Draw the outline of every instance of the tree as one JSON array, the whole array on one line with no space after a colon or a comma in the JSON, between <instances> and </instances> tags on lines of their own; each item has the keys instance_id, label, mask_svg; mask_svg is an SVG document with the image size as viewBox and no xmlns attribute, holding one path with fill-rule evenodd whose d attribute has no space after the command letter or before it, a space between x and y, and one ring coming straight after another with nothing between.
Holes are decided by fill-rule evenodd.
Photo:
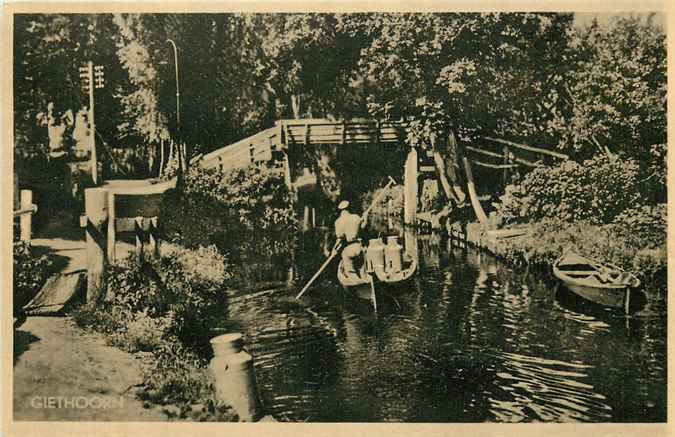
<instances>
[{"instance_id":1,"label":"tree","mask_svg":"<svg viewBox=\"0 0 675 437\"><path fill-rule=\"evenodd\" d=\"M651 145L666 143L666 60L665 35L662 29L654 24L651 17L635 17L613 19L608 26L600 26L596 21L587 28L579 30L574 36L577 53L574 69L567 71L565 95L572 105L569 113L561 114L557 127L561 147L587 156L593 153L620 153L646 164L652 161Z\"/></svg>"}]
</instances>

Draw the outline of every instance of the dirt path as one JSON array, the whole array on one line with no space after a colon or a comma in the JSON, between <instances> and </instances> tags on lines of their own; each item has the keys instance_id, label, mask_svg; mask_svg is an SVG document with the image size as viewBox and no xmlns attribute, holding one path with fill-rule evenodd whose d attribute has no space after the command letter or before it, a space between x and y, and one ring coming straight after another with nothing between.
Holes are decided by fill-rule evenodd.
<instances>
[{"instance_id":1,"label":"dirt path","mask_svg":"<svg viewBox=\"0 0 675 437\"><path fill-rule=\"evenodd\" d=\"M14 420L103 421L166 421L168 417L157 408L145 409L141 401L134 397L130 388L142 381L140 361L132 355L116 348L106 345L102 336L80 330L70 318L54 317L30 317L14 334Z\"/></svg>"}]
</instances>

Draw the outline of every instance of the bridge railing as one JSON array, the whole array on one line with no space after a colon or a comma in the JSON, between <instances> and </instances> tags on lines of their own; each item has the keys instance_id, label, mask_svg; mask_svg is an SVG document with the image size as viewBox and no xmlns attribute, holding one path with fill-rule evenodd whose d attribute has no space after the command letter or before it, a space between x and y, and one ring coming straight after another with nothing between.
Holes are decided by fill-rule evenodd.
<instances>
[{"instance_id":1,"label":"bridge railing","mask_svg":"<svg viewBox=\"0 0 675 437\"><path fill-rule=\"evenodd\" d=\"M567 155L547 149L519 143L499 138L485 136L480 140L464 147L470 154L470 159L471 163L481 167L506 170L522 166L533 168L552 163L558 160L565 160L569 159Z\"/></svg>"},{"instance_id":2,"label":"bridge railing","mask_svg":"<svg viewBox=\"0 0 675 437\"><path fill-rule=\"evenodd\" d=\"M367 119L354 119L341 121L326 119L284 119L276 122L275 127L265 130L205 155L201 158L200 165L205 168L217 168L221 170L226 170L243 167L258 163L272 160L274 152L283 151L289 146L308 145L382 144L404 143L406 138L405 125L400 122L390 122Z\"/></svg>"}]
</instances>

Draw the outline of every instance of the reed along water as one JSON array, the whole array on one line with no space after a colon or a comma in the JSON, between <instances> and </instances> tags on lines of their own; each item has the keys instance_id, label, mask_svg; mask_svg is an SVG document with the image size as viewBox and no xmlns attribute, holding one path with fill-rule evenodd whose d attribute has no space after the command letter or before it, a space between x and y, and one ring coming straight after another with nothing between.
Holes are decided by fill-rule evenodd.
<instances>
[{"instance_id":1,"label":"reed along water","mask_svg":"<svg viewBox=\"0 0 675 437\"><path fill-rule=\"evenodd\" d=\"M347 295L335 280L335 264L299 302L293 299L299 288L271 293L247 292L232 294L224 328L244 332L248 351L254 355L259 390L267 412L282 421L343 422L657 422L666 421L666 290L646 290L635 297L631 317L626 317L622 310L602 307L584 301L544 275L516 269L474 249L452 248L436 236L413 237L419 252L420 271L411 285L399 292L396 299L380 298L377 317L368 303ZM297 261L302 280L309 277L325 257L318 251ZM275 276L274 266L262 262L258 268Z\"/></svg>"}]
</instances>

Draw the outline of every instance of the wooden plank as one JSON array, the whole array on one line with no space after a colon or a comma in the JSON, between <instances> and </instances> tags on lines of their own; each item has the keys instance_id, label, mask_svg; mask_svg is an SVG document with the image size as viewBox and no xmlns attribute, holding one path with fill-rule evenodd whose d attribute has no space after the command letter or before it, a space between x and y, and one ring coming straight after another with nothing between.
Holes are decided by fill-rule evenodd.
<instances>
[{"instance_id":1,"label":"wooden plank","mask_svg":"<svg viewBox=\"0 0 675 437\"><path fill-rule=\"evenodd\" d=\"M23 307L27 315L32 316L60 315L66 306L78 298L83 285L83 278L80 272L66 274L57 274L50 277L43 286L35 297L27 304Z\"/></svg>"},{"instance_id":2,"label":"wooden plank","mask_svg":"<svg viewBox=\"0 0 675 437\"><path fill-rule=\"evenodd\" d=\"M516 164L495 164L487 163L475 160L469 160L474 164L483 167L487 168L498 169L507 169L516 168L519 166Z\"/></svg>"},{"instance_id":3,"label":"wooden plank","mask_svg":"<svg viewBox=\"0 0 675 437\"><path fill-rule=\"evenodd\" d=\"M32 214L36 212L37 212L37 205L33 204L28 208L24 209L20 209L16 211L13 212L14 218L18 217L25 214Z\"/></svg>"},{"instance_id":4,"label":"wooden plank","mask_svg":"<svg viewBox=\"0 0 675 437\"><path fill-rule=\"evenodd\" d=\"M125 217L121 218L117 217L119 218L115 218L115 228L116 232L135 232L137 224L141 230L146 231L150 231L157 220L157 217Z\"/></svg>"},{"instance_id":5,"label":"wooden plank","mask_svg":"<svg viewBox=\"0 0 675 437\"><path fill-rule=\"evenodd\" d=\"M476 147L469 146L465 146L465 150L469 150L470 151L488 156L499 158L504 158L504 155L495 152L489 151Z\"/></svg>"},{"instance_id":6,"label":"wooden plank","mask_svg":"<svg viewBox=\"0 0 675 437\"><path fill-rule=\"evenodd\" d=\"M554 157L565 160L570 158L566 155L561 153L555 152L545 149L533 146L526 145L502 139L484 136L485 139L499 143L511 146L525 150Z\"/></svg>"}]
</instances>

